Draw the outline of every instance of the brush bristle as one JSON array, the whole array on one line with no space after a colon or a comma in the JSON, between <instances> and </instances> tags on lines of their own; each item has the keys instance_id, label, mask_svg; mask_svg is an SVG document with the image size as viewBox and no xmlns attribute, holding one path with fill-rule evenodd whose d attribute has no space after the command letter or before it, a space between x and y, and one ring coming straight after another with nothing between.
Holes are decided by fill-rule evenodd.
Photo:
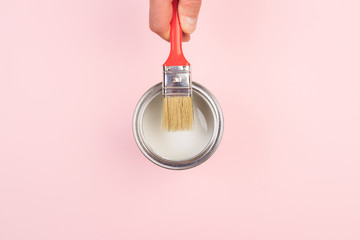
<instances>
[{"instance_id":1,"label":"brush bristle","mask_svg":"<svg viewBox=\"0 0 360 240\"><path fill-rule=\"evenodd\" d=\"M168 131L191 130L193 123L193 110L192 97L163 97L163 116L162 125L163 129Z\"/></svg>"}]
</instances>

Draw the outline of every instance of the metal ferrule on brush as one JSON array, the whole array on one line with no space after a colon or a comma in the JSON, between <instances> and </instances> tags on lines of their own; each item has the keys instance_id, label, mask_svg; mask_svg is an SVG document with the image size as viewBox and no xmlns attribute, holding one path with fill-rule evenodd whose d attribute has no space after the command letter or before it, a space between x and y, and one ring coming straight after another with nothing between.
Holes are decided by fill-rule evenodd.
<instances>
[{"instance_id":1,"label":"metal ferrule on brush","mask_svg":"<svg viewBox=\"0 0 360 240\"><path fill-rule=\"evenodd\" d=\"M190 66L164 66L163 69L163 82L162 91L163 97L192 97L192 92L191 71Z\"/></svg>"}]
</instances>

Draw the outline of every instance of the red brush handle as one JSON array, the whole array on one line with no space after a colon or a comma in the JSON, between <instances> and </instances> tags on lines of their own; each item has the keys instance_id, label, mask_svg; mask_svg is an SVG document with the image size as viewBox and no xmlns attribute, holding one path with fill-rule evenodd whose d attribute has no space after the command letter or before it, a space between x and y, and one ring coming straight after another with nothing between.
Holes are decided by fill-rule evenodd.
<instances>
[{"instance_id":1,"label":"red brush handle","mask_svg":"<svg viewBox=\"0 0 360 240\"><path fill-rule=\"evenodd\" d=\"M183 54L182 49L182 30L180 24L178 12L178 0L173 0L173 14L172 19L170 24L171 28L170 33L170 43L171 47L169 56L165 63L164 62L163 66L190 66L189 62L186 60Z\"/></svg>"}]
</instances>

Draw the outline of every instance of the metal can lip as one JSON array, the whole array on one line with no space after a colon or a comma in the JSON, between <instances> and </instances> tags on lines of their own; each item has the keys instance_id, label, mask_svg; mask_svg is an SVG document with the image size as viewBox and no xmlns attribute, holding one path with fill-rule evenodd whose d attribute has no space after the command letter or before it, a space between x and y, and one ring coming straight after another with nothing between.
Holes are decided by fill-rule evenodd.
<instances>
[{"instance_id":1,"label":"metal can lip","mask_svg":"<svg viewBox=\"0 0 360 240\"><path fill-rule=\"evenodd\" d=\"M147 144L144 137L142 129L142 118L145 110L150 101L162 91L162 83L159 83L150 88L140 99L135 109L133 117L133 134L138 147L144 155L146 157L155 164L168 169L179 170L188 169L197 166L201 164L211 157L219 145L222 138L224 125L223 114L220 106L215 97L211 93L210 91L203 86L193 81L192 88L194 93L199 95L210 107L214 120L214 130L211 139L205 148L198 154L186 160L174 161L160 156L151 149Z\"/></svg>"}]
</instances>

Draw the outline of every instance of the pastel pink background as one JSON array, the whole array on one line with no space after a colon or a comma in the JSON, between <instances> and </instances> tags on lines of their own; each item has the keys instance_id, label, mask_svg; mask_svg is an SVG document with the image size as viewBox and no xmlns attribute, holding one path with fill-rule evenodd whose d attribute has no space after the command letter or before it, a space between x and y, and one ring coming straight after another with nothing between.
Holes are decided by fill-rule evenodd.
<instances>
[{"instance_id":1,"label":"pastel pink background","mask_svg":"<svg viewBox=\"0 0 360 240\"><path fill-rule=\"evenodd\" d=\"M184 47L185 54L193 68L193 79L208 87L219 100L225 114L225 131L222 143L213 157L201 166L185 171L171 171L156 166L146 159L137 148L132 135L132 114L138 100L147 89L161 80L163 63L168 55L169 45L148 30L148 2L117 0L58 0L1 0L0 7L0 240L117 239L292 239L360 240L360 2L356 0L230 0L226 1L204 0L197 31Z\"/></svg>"}]
</instances>

